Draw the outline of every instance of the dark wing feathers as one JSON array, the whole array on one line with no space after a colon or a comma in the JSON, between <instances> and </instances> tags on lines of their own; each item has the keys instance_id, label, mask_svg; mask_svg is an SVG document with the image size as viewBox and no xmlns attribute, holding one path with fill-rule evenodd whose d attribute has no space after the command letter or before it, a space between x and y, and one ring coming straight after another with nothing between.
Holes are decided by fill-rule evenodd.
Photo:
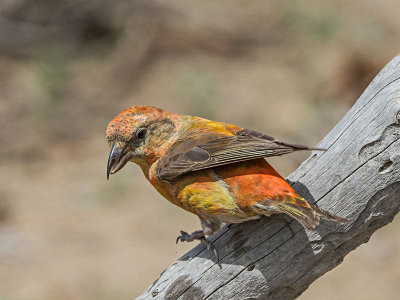
<instances>
[{"instance_id":1,"label":"dark wing feathers","mask_svg":"<svg viewBox=\"0 0 400 300\"><path fill-rule=\"evenodd\" d=\"M300 150L322 150L324 149L311 148L277 141L271 137L251 130L243 129L232 136L216 133L201 133L188 139L184 137L176 142L171 149L159 162L157 168L157 176L161 179L170 180L182 174L193 171L210 168L222 165L264 157L277 156Z\"/></svg>"}]
</instances>

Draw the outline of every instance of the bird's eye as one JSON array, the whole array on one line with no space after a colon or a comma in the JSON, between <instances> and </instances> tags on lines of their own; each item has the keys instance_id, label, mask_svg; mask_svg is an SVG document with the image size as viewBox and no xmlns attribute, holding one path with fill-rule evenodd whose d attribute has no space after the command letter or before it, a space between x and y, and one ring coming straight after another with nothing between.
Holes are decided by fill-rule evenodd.
<instances>
[{"instance_id":1,"label":"bird's eye","mask_svg":"<svg viewBox=\"0 0 400 300\"><path fill-rule=\"evenodd\" d=\"M142 128L138 129L138 130L136 134L137 139L142 140L146 137L147 129L145 128Z\"/></svg>"}]
</instances>

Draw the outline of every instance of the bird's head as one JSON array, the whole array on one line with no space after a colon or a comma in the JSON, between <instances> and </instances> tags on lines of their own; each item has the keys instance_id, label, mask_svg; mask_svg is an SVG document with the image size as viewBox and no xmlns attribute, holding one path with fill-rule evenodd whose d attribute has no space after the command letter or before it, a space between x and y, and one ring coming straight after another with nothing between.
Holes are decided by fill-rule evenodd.
<instances>
[{"instance_id":1,"label":"bird's head","mask_svg":"<svg viewBox=\"0 0 400 300\"><path fill-rule=\"evenodd\" d=\"M107 180L110 174L114 174L125 166L129 160L138 164L143 168L147 168L164 153L169 140L175 135L177 122L179 122L178 115L170 113L164 110L154 107L148 106L134 106L118 114L109 124L106 133L107 140L111 148L107 165Z\"/></svg>"}]
</instances>

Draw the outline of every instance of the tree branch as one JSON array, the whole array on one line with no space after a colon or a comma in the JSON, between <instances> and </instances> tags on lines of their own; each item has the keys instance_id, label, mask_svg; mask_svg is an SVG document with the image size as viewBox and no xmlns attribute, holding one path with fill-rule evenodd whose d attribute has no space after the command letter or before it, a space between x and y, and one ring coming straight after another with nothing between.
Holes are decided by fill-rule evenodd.
<instances>
[{"instance_id":1,"label":"tree branch","mask_svg":"<svg viewBox=\"0 0 400 300\"><path fill-rule=\"evenodd\" d=\"M400 207L400 57L399 54L377 76L352 108L329 134L324 138L318 147L327 148L327 152L316 152L287 178L297 192L309 201L328 211L350 220L350 224L341 224L324 221L314 230L305 230L295 221L284 215L244 223L226 228L214 238L214 243L218 249L221 260L217 265L212 252L199 245L172 264L138 299L295 299L315 280L342 262L345 255L363 243L367 242L374 231L392 221Z\"/></svg>"}]
</instances>

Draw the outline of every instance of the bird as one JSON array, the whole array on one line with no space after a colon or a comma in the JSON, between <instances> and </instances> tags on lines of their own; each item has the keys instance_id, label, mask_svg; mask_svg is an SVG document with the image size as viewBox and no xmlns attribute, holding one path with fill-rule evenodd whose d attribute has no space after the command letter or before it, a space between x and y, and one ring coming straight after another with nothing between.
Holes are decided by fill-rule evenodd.
<instances>
[{"instance_id":1,"label":"bird","mask_svg":"<svg viewBox=\"0 0 400 300\"><path fill-rule=\"evenodd\" d=\"M209 250L213 250L218 261L218 252L209 237L216 233L226 224L239 223L283 213L295 219L306 229L313 229L319 224L320 218L337 222L348 222L346 220L307 202L274 169L267 161L267 157L278 156L302 150L326 150L319 148L314 148L279 141L268 135L259 132L229 124L210 120L201 117L172 113L154 106L134 106L119 113L109 124L106 131L106 137L111 149L109 155L107 165L107 179L120 170L129 162L134 162L141 168L146 178L161 195L172 203L199 217L202 229L189 233L181 230L176 242L190 242L197 240L204 242Z\"/></svg>"}]
</instances>

